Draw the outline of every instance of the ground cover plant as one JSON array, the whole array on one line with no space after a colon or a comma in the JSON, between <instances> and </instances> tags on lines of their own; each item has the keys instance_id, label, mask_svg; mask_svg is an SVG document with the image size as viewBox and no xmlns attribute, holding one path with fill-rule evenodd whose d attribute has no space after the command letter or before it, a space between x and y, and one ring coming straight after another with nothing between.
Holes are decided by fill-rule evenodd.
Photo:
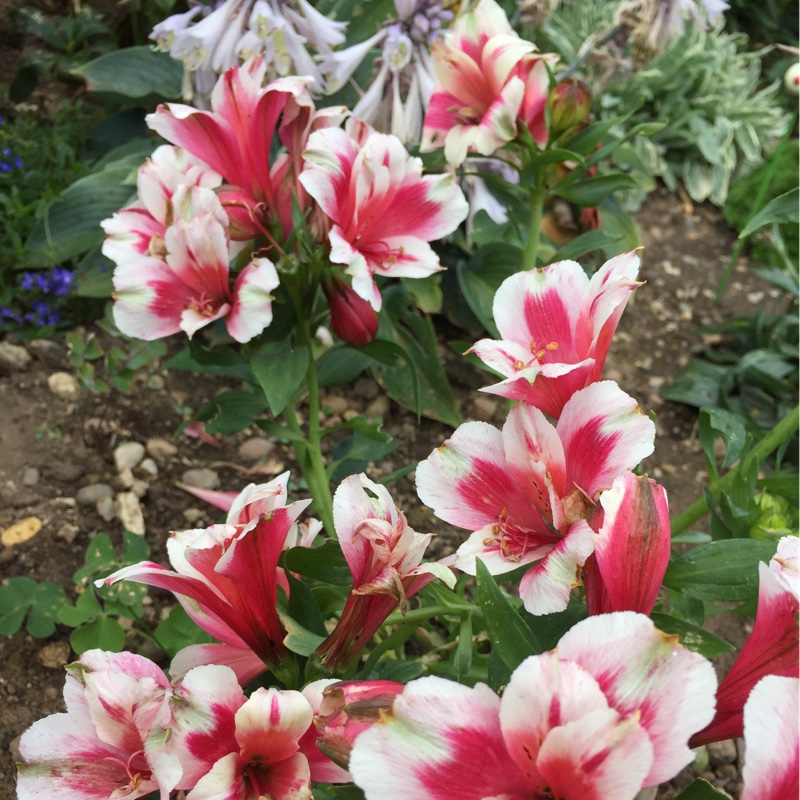
<instances>
[{"instance_id":1,"label":"ground cover plant","mask_svg":"<svg viewBox=\"0 0 800 800\"><path fill-rule=\"evenodd\" d=\"M636 135L661 131L658 120L614 133L625 117L597 121L586 84L561 74L560 60L517 35L494 0L452 12L432 3L396 3L394 15L372 38L335 51L341 31L303 2L292 8L229 1L216 12L171 18L156 30L159 43L186 58L193 104L161 103L146 121L164 140L125 184L137 193L104 221L94 257L113 263L113 323L134 341L188 340L166 367L237 381L186 419L188 431L210 443L254 426L291 447L296 468L234 492L191 486L187 490L224 513L224 521L170 534L165 564L150 560L142 530L126 533L120 556L106 536L91 540L74 605L59 587L17 575L0 588L0 632L48 636L59 623L75 628L64 696L68 710L36 721L21 737L17 797L363 797L650 797L696 759L692 748L743 736L748 744L742 798L785 797L797 789L798 562L792 448L799 422L788 381L793 331L784 323L780 365L752 360L777 398L772 424L748 426L745 403L705 409L698 432L712 479L704 496L671 518L665 488L638 466L654 451L657 423L603 368L626 306L647 291L626 217L609 195L635 183L609 166L612 156ZM366 375L402 406L455 428L427 457L373 479L367 473L399 443L369 414L327 419L323 389L344 385ZM436 309L460 323L469 357L485 368L484 393L507 400L501 427L460 419L429 314ZM424 561L433 535L416 531L387 486L414 469L417 496L435 518L463 532L455 553ZM702 627L722 603L756 616L752 632L721 681L707 658L736 648ZM349 81L375 47L374 81L353 110L314 98L317 83ZM107 391L87 366L103 354L90 337L71 337L71 358L86 388ZM780 197L750 213L743 234L796 217L796 199ZM144 609L149 586L172 593L179 605L157 629ZM134 385L118 352L106 364L123 392ZM725 797L708 782L698 778L681 797ZM711 535L688 529L711 508ZM296 76L311 55L316 53L320 72ZM31 519L2 535L26 539ZM144 642L158 661L123 649ZM221 22L236 19L236 43Z\"/></svg>"}]
</instances>

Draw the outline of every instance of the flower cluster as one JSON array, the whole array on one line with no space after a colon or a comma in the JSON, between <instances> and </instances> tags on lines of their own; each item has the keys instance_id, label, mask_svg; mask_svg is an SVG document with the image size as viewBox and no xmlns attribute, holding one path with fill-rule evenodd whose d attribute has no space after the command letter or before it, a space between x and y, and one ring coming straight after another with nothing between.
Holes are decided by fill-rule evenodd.
<instances>
[{"instance_id":1,"label":"flower cluster","mask_svg":"<svg viewBox=\"0 0 800 800\"><path fill-rule=\"evenodd\" d=\"M65 268L54 267L47 271L23 271L18 283L19 290L15 294L17 302L10 306L0 307L0 325L4 324L18 326L31 325L39 328L58 324L61 320L60 306L62 300L68 296L72 289L75 277L72 271Z\"/></svg>"}]
</instances>

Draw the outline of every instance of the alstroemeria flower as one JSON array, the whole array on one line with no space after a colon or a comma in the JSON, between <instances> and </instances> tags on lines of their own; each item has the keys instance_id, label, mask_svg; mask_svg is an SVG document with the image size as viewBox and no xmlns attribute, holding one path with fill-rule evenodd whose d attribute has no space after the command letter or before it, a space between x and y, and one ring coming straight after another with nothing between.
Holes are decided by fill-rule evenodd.
<instances>
[{"instance_id":1,"label":"alstroemeria flower","mask_svg":"<svg viewBox=\"0 0 800 800\"><path fill-rule=\"evenodd\" d=\"M68 797L72 800L133 800L158 792L162 800L166 800L181 779L182 771L179 760L167 745L169 739L171 686L168 679L161 669L144 657L129 653L111 653L90 649L69 667L64 692L67 712L52 715L38 721L23 734L20 743L21 762L18 766L17 797L21 800L48 797Z\"/></svg>"},{"instance_id":2,"label":"alstroemeria flower","mask_svg":"<svg viewBox=\"0 0 800 800\"><path fill-rule=\"evenodd\" d=\"M280 283L273 263L265 258L256 258L237 275L234 285L230 286L229 265L233 253L227 227L228 219L216 194L210 188L179 186L169 202L175 219L165 232L162 257L144 256L117 266L113 278L115 292L114 316L117 326L126 335L145 340L157 339L182 331L190 337L202 327L224 317L229 334L238 342L247 342L268 326L272 319L272 292Z\"/></svg>"},{"instance_id":3,"label":"alstroemeria flower","mask_svg":"<svg viewBox=\"0 0 800 800\"><path fill-rule=\"evenodd\" d=\"M800 680L796 677L782 677L771 675L761 679L749 695L744 710L745 763L743 770L744 789L740 800L792 800L800 795L800 727L797 710L800 706Z\"/></svg>"},{"instance_id":4,"label":"alstroemeria flower","mask_svg":"<svg viewBox=\"0 0 800 800\"><path fill-rule=\"evenodd\" d=\"M641 789L669 780L694 758L686 740L712 717L716 676L709 661L679 645L676 637L660 633L646 617L628 611L588 618L566 633L553 651L528 658L514 671L501 699L482 683L471 688L432 676L410 682L381 720L357 738L350 757L349 769L369 800L493 800L497 798L556 800L633 800Z\"/></svg>"},{"instance_id":5,"label":"alstroemeria flower","mask_svg":"<svg viewBox=\"0 0 800 800\"><path fill-rule=\"evenodd\" d=\"M248 698L239 685L235 673L225 666L209 665L192 669L174 686L172 746L185 768L181 788L190 790L186 800L257 800L261 798L280 798L284 800L306 800L311 797L309 764L298 743L311 725L313 713L309 701L298 691L259 688Z\"/></svg>"},{"instance_id":6,"label":"alstroemeria flower","mask_svg":"<svg viewBox=\"0 0 800 800\"><path fill-rule=\"evenodd\" d=\"M267 484L247 486L232 506L226 523L203 529L174 533L167 542L167 549L174 571L152 562L142 562L119 570L97 583L110 585L121 580L128 580L165 589L174 593L189 615L201 628L220 640L221 644L195 645L182 649L171 664L172 675L183 674L195 666L215 663L230 666L244 684L267 669L267 664L278 663L284 651L283 640L286 634L277 612L278 562L281 552L297 518L311 501L303 500L286 505L287 472Z\"/></svg>"},{"instance_id":7,"label":"alstroemeria flower","mask_svg":"<svg viewBox=\"0 0 800 800\"><path fill-rule=\"evenodd\" d=\"M692 747L725 739L741 737L743 732L743 710L750 692L763 677L770 675L797 678L800 671L800 637L798 633L798 617L800 613L800 582L798 578L798 557L800 553L800 537L787 535L780 540L777 552L768 565L759 563L759 592L757 612L753 630L729 672L720 685L717 695L717 710L713 723L692 738Z\"/></svg>"},{"instance_id":8,"label":"alstroemeria flower","mask_svg":"<svg viewBox=\"0 0 800 800\"><path fill-rule=\"evenodd\" d=\"M493 304L493 315L502 340L480 340L470 349L488 366L505 376L505 380L481 390L514 400L523 401L556 418L574 392L600 379L613 335L631 293L641 284L636 281L640 260L634 251L611 259L589 279L580 265L572 261L557 262L547 267L518 273L505 280L496 293Z\"/></svg>"},{"instance_id":9,"label":"alstroemeria flower","mask_svg":"<svg viewBox=\"0 0 800 800\"><path fill-rule=\"evenodd\" d=\"M171 103L164 104L146 118L147 124L161 136L194 154L222 176L226 183L241 190L241 201L251 208L254 216L277 220L283 239L293 230L291 192L297 189L296 180L301 164L301 155L314 118L314 105L307 89L308 79L293 77L281 78L263 87L267 66L264 56L257 56L240 67L232 67L221 76L212 93L211 111L202 111L186 105ZM273 141L275 133L286 150L273 159ZM305 207L305 196L302 190L296 195L301 208Z\"/></svg>"},{"instance_id":10,"label":"alstroemeria flower","mask_svg":"<svg viewBox=\"0 0 800 800\"><path fill-rule=\"evenodd\" d=\"M581 567L594 550L594 531L587 520L601 492L612 488L615 478L630 470L653 451L655 427L633 400L613 382L603 381L576 392L565 405L557 426L553 426L539 409L522 404L512 409L501 431L483 422L467 422L416 468L418 497L442 520L474 532L458 550L451 565L474 575L476 557L481 559L492 574L500 574L538 562L522 578L519 591L526 609L533 614L553 613L566 608L571 588L579 584Z\"/></svg>"},{"instance_id":11,"label":"alstroemeria flower","mask_svg":"<svg viewBox=\"0 0 800 800\"><path fill-rule=\"evenodd\" d=\"M407 599L436 577L453 586L456 578L449 568L437 563L419 564L433 534L419 534L409 527L403 514L395 505L385 487L374 483L361 474L347 477L336 490L333 504L334 522L340 545L353 577L353 587L335 629L316 651L330 668L348 664L366 644L395 608L405 609Z\"/></svg>"},{"instance_id":12,"label":"alstroemeria flower","mask_svg":"<svg viewBox=\"0 0 800 800\"><path fill-rule=\"evenodd\" d=\"M428 243L453 232L468 213L468 204L452 176L438 175L422 176L422 160L410 156L398 137L374 132L366 124L354 122L347 129L328 128L312 133L304 154L305 166L299 180L330 220L330 261L345 265L345 271L352 276L353 290L377 311L381 309L381 294L373 279L375 274L393 277L426 277L441 269L438 257Z\"/></svg>"},{"instance_id":13,"label":"alstroemeria flower","mask_svg":"<svg viewBox=\"0 0 800 800\"><path fill-rule=\"evenodd\" d=\"M638 476L626 471L616 478L611 489L602 493L599 500L602 511L602 520L590 520L594 530L594 551L584 564L583 577L589 614L596 614L629 610L649 615L653 609L669 562L671 540L668 504L664 488L646 476Z\"/></svg>"},{"instance_id":14,"label":"alstroemeria flower","mask_svg":"<svg viewBox=\"0 0 800 800\"><path fill-rule=\"evenodd\" d=\"M456 20L453 30L432 45L431 54L437 81L425 118L421 146L423 152L444 146L446 160L453 166L461 165L470 151L489 156L516 137L519 124L528 127L534 140L540 144L547 143L548 136L545 120L545 110L549 88L549 79L546 64L558 58L551 54L537 54L533 44L522 39L513 31L503 11L494 0L481 0L476 7Z\"/></svg>"},{"instance_id":15,"label":"alstroemeria flower","mask_svg":"<svg viewBox=\"0 0 800 800\"><path fill-rule=\"evenodd\" d=\"M169 145L163 145L155 150L152 155L138 171L137 182L138 199L131 205L115 213L112 218L104 220L101 225L106 235L102 248L102 254L121 266L139 261L143 257L164 258L166 252L164 240L167 228L173 218L172 199L179 185L195 186L213 189L221 184L221 176L200 160L185 150Z\"/></svg>"}]
</instances>

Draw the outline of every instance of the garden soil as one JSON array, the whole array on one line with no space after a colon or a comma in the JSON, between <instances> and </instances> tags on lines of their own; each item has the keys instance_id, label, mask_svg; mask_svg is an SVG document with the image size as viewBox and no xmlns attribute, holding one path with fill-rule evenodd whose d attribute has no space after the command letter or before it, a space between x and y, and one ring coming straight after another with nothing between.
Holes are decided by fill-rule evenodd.
<instances>
[{"instance_id":1,"label":"garden soil","mask_svg":"<svg viewBox=\"0 0 800 800\"><path fill-rule=\"evenodd\" d=\"M0 549L0 579L23 576L59 584L74 598L73 574L83 563L88 543L99 532L106 531L119 546L124 524L116 517L113 502L90 496L124 492L138 499L153 560L166 564L164 544L170 531L204 526L218 520L220 514L176 486L192 470L208 470L200 475L221 490L239 490L252 481L265 481L287 469L298 475L292 453L254 428L211 443L176 432L187 415L232 383L222 379L164 370L157 365L140 374L131 395L102 396L72 392L71 378L52 375L71 372L63 340L22 343L26 356L0 374L0 531L30 516L42 521L41 529L25 542ZM657 414L656 453L645 462L647 472L667 487L672 511L680 511L701 495L706 479L705 463L697 437L695 409L663 401L658 392L703 343L695 328L779 303L773 291L750 272L743 258L721 303L713 307L712 299L735 240L716 209L707 205L691 209L663 189L651 196L637 218L644 244L642 279L647 280L625 312L604 373L638 399L645 411ZM60 626L49 640L36 640L23 631L0 641L0 800L13 799L19 736L34 720L62 710L63 665L72 659L68 629ZM383 462L370 466L369 474L374 480L425 457L451 433L446 425L424 420L418 426L415 416L389 400L372 380L362 376L353 387L330 390L322 400L328 423L360 412L383 418L384 428L398 439L398 450ZM465 336L441 321L441 354L451 378L464 418L503 424L505 402L476 390L490 381L447 346L446 340ZM434 558L454 551L465 534L443 525L416 499L412 474L391 485L392 494L417 531L439 533L432 548ZM704 776L737 798L740 790L739 747L725 742L714 750ZM113 454L126 441L145 445L150 460L128 472L118 470ZM750 628L739 619L715 618L716 632L740 647ZM147 608L154 623L170 607L167 594L154 589ZM671 798L695 776L688 771L658 793L658 798ZM86 490L100 483L107 489Z\"/></svg>"}]
</instances>

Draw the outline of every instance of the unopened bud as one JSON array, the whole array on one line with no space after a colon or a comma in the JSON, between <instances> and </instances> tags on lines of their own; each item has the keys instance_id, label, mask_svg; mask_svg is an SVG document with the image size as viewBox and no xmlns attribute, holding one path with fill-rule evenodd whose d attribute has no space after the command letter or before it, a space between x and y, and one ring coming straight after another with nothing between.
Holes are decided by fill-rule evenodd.
<instances>
[{"instance_id":1,"label":"unopened bud","mask_svg":"<svg viewBox=\"0 0 800 800\"><path fill-rule=\"evenodd\" d=\"M551 91L548 100L548 107L551 132L556 135L563 133L584 121L591 110L592 96L588 86L580 80L570 79L556 84Z\"/></svg>"},{"instance_id":2,"label":"unopened bud","mask_svg":"<svg viewBox=\"0 0 800 800\"><path fill-rule=\"evenodd\" d=\"M229 219L229 236L234 241L245 241L255 238L260 235L267 222L266 215L266 207L262 204L254 204L252 198L236 186L224 185L215 190L220 202Z\"/></svg>"},{"instance_id":3,"label":"unopened bud","mask_svg":"<svg viewBox=\"0 0 800 800\"><path fill-rule=\"evenodd\" d=\"M378 328L378 315L368 302L359 296L355 292L340 272L336 271L330 273L323 278L323 288L329 303L331 318L331 326L338 337L348 344L358 347L363 347L374 339Z\"/></svg>"}]
</instances>

